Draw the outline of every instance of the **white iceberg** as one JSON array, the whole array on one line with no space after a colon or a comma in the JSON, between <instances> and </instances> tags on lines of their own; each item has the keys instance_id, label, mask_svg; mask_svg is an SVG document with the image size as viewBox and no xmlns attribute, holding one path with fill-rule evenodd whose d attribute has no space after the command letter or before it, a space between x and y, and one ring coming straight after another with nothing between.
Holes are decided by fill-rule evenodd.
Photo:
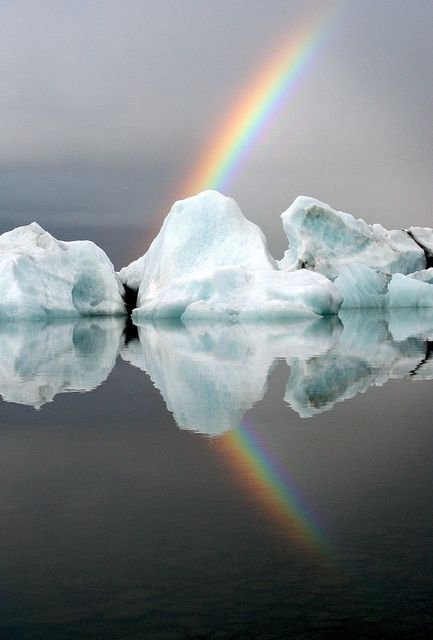
<instances>
[{"instance_id":1,"label":"white iceberg","mask_svg":"<svg viewBox=\"0 0 433 640\"><path fill-rule=\"evenodd\" d=\"M0 236L0 320L33 319L44 320L51 318L98 315L103 316L124 314L123 289L112 264L102 249L89 241L62 242L57 240L35 223L17 228Z\"/></svg>"},{"instance_id":2,"label":"white iceberg","mask_svg":"<svg viewBox=\"0 0 433 640\"><path fill-rule=\"evenodd\" d=\"M393 275L389 285L389 307L412 308L433 307L433 269L428 269L406 275L398 274Z\"/></svg>"},{"instance_id":3,"label":"white iceberg","mask_svg":"<svg viewBox=\"0 0 433 640\"><path fill-rule=\"evenodd\" d=\"M389 300L388 289L392 276L359 263L341 265L339 273L334 282L343 298L342 308L381 308L389 306Z\"/></svg>"},{"instance_id":4,"label":"white iceberg","mask_svg":"<svg viewBox=\"0 0 433 640\"><path fill-rule=\"evenodd\" d=\"M207 191L175 203L165 220L158 235L145 255L120 271L119 278L129 289L138 290L137 308L133 312L133 318L220 318L225 320L276 319L299 316L336 314L342 301L339 292L327 278L305 270L289 273L279 271L276 263L268 252L265 237L258 227L246 219L235 201L215 191Z\"/></svg>"},{"instance_id":5,"label":"white iceberg","mask_svg":"<svg viewBox=\"0 0 433 640\"><path fill-rule=\"evenodd\" d=\"M123 315L133 306L133 318L180 318L184 321L208 319L235 322L265 320L275 321L337 314L340 308L410 308L433 307L433 229L412 227L406 231L389 231L380 225L372 225L311 198L300 196L281 217L290 246L278 264L268 251L265 237L259 227L247 220L234 200L210 190L175 203L146 254L116 274L111 262L101 249L89 241L63 242L57 240L35 223L0 235L0 320L35 319L44 321L54 318Z\"/></svg>"},{"instance_id":6,"label":"white iceberg","mask_svg":"<svg viewBox=\"0 0 433 640\"><path fill-rule=\"evenodd\" d=\"M342 309L383 308L401 308L412 309L433 307L433 268L428 269L405 275L399 273L387 274L358 263L345 265L340 268L340 272L334 282L343 298Z\"/></svg>"},{"instance_id":7,"label":"white iceberg","mask_svg":"<svg viewBox=\"0 0 433 640\"><path fill-rule=\"evenodd\" d=\"M371 225L346 213L340 212L313 198L299 196L282 216L284 229L289 241L289 247L279 265L281 269L290 272L303 267L325 275L333 281L343 298L342 308L429 307L433 307L433 269L426 269L433 258L433 229L413 227L406 231L402 230L388 231L379 224Z\"/></svg>"},{"instance_id":8,"label":"white iceberg","mask_svg":"<svg viewBox=\"0 0 433 640\"><path fill-rule=\"evenodd\" d=\"M4 401L32 406L37 409L54 398L58 393L90 391L100 385L109 375L115 364L122 340L124 321L119 318L81 318L75 321L55 322L46 324L37 322L0 323L0 395Z\"/></svg>"},{"instance_id":9,"label":"white iceberg","mask_svg":"<svg viewBox=\"0 0 433 640\"><path fill-rule=\"evenodd\" d=\"M281 269L291 271L304 267L323 274L333 280L341 273L342 267L358 263L384 273L399 273L406 274L425 269L426 265L426 254L407 232L398 230L389 231L379 224L370 225L361 219L355 219L352 215L334 210L330 206L310 197L299 196L289 208L282 215L284 229L289 241L289 247L279 265Z\"/></svg>"}]
</instances>

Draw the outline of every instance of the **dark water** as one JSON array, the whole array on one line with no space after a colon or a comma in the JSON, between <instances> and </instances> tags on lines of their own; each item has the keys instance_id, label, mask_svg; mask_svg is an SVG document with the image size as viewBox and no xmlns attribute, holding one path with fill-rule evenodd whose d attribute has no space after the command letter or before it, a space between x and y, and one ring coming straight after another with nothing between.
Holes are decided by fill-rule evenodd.
<instances>
[{"instance_id":1,"label":"dark water","mask_svg":"<svg viewBox=\"0 0 433 640\"><path fill-rule=\"evenodd\" d=\"M281 325L246 326L147 324L125 335L123 321L83 320L72 324L0 326L0 634L2 640L75 638L120 639L263 639L430 638L433 631L431 603L433 567L432 449L433 385L433 319L428 312L385 316L369 312L336 319Z\"/></svg>"}]
</instances>

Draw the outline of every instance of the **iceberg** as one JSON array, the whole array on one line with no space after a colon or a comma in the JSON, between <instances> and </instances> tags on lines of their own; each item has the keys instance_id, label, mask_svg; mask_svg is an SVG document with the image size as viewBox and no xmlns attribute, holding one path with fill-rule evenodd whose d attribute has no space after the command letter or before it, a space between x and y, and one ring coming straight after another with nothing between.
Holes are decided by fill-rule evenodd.
<instances>
[{"instance_id":1,"label":"iceberg","mask_svg":"<svg viewBox=\"0 0 433 640\"><path fill-rule=\"evenodd\" d=\"M383 308L403 308L412 309L433 307L433 268L428 269L405 275L399 273L387 274L358 263L350 265L344 265L334 282L343 298L342 309Z\"/></svg>"},{"instance_id":2,"label":"iceberg","mask_svg":"<svg viewBox=\"0 0 433 640\"><path fill-rule=\"evenodd\" d=\"M433 307L433 269L429 269L413 273L406 276L399 274L394 274L389 285L389 306L394 307L418 308L421 307Z\"/></svg>"},{"instance_id":3,"label":"iceberg","mask_svg":"<svg viewBox=\"0 0 433 640\"><path fill-rule=\"evenodd\" d=\"M299 196L289 208L282 214L283 226L289 241L289 247L279 264L280 269L291 272L304 268L323 274L334 282L342 297L342 309L358 308L415 307L433 307L433 229L413 227L407 230L388 230L378 224L371 225L346 213L334 210L330 206L310 197Z\"/></svg>"},{"instance_id":4,"label":"iceberg","mask_svg":"<svg viewBox=\"0 0 433 640\"><path fill-rule=\"evenodd\" d=\"M112 264L104 252L91 241L61 242L34 223L0 235L0 321L32 319L44 321L56 318L123 315L132 311L133 319L181 319L186 322L210 319L225 322L279 321L305 317L314 318L337 314L339 309L370 308L433 308L433 229L418 227L390 231L378 224L371 225L346 213L338 211L314 198L299 196L281 216L290 247L278 263L269 253L265 237L259 227L246 219L236 202L216 191L208 190L174 203L159 232L146 253L116 274Z\"/></svg>"},{"instance_id":5,"label":"iceberg","mask_svg":"<svg viewBox=\"0 0 433 640\"><path fill-rule=\"evenodd\" d=\"M58 393L91 391L106 380L114 366L122 341L124 322L122 318L81 318L75 321L0 323L0 395L4 401L31 406L39 410L44 404L52 401Z\"/></svg>"},{"instance_id":6,"label":"iceberg","mask_svg":"<svg viewBox=\"0 0 433 640\"><path fill-rule=\"evenodd\" d=\"M19 227L0 236L0 320L35 319L44 321L50 318L61 318L83 316L103 316L124 314L123 289L112 264L102 249L89 241L62 242L57 240L35 222L27 226Z\"/></svg>"},{"instance_id":7,"label":"iceberg","mask_svg":"<svg viewBox=\"0 0 433 640\"><path fill-rule=\"evenodd\" d=\"M120 271L119 276L125 286L138 292L137 307L133 312L133 318L176 318L189 319L218 318L223 320L278 319L296 316L319 316L337 313L341 303L341 297L336 287L323 275L306 270L290 273L278 270L277 264L268 251L264 235L258 227L246 219L235 201L215 191L210 190L175 203L167 216L159 233L145 255Z\"/></svg>"},{"instance_id":8,"label":"iceberg","mask_svg":"<svg viewBox=\"0 0 433 640\"><path fill-rule=\"evenodd\" d=\"M282 214L283 226L289 241L289 247L279 264L281 269L291 271L304 267L323 274L333 280L341 273L342 267L358 263L384 273L398 273L407 274L425 269L427 265L425 252L407 231L397 230L389 231L379 224L370 225L361 219L356 219L350 214L334 210L330 206L311 197L299 196L289 208Z\"/></svg>"},{"instance_id":9,"label":"iceberg","mask_svg":"<svg viewBox=\"0 0 433 640\"><path fill-rule=\"evenodd\" d=\"M389 306L389 295L388 290L392 275L382 272L359 263L341 265L339 273L334 282L343 298L342 309L367 308L383 308Z\"/></svg>"}]
</instances>

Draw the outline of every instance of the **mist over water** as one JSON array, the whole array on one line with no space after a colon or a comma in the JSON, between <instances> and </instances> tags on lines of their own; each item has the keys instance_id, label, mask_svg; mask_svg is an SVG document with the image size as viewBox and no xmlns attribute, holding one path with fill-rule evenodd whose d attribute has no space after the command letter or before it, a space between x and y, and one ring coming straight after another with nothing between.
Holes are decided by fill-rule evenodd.
<instances>
[{"instance_id":1,"label":"mist over water","mask_svg":"<svg viewBox=\"0 0 433 640\"><path fill-rule=\"evenodd\" d=\"M433 570L431 491L431 340L433 324L427 312L410 313L345 313L341 317L291 323L252 325L145 323L125 333L123 320L81 320L71 323L4 325L0 326L0 510L4 524L0 533L0 558L2 572L0 629L4 638L243 638L330 638L425 637L432 627L429 592Z\"/></svg>"}]
</instances>

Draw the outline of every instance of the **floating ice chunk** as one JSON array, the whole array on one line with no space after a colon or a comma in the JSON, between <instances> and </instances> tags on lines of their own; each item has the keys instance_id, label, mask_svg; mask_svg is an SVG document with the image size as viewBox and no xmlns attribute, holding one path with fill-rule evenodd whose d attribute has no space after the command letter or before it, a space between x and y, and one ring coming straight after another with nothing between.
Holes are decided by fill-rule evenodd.
<instances>
[{"instance_id":1,"label":"floating ice chunk","mask_svg":"<svg viewBox=\"0 0 433 640\"><path fill-rule=\"evenodd\" d=\"M276 268L276 263L267 250L266 240L259 227L247 220L234 200L223 195L216 191L209 190L183 200L175 202L166 218L158 235L152 243L146 254L119 272L122 281L134 290L140 287L140 298L152 298L180 276L186 277L199 271L213 269L220 267L237 265L249 270L253 269L270 270Z\"/></svg>"},{"instance_id":2,"label":"floating ice chunk","mask_svg":"<svg viewBox=\"0 0 433 640\"><path fill-rule=\"evenodd\" d=\"M409 273L426 268L426 260L424 252L405 231L389 231L380 225L368 225L363 219L356 219L349 214L337 211L314 198L299 196L282 216L284 229L289 241L289 247L279 264L280 268L289 271L304 267L322 273L332 279L337 277L343 265L358 263L386 273Z\"/></svg>"},{"instance_id":3,"label":"floating ice chunk","mask_svg":"<svg viewBox=\"0 0 433 640\"><path fill-rule=\"evenodd\" d=\"M43 320L54 317L62 317L96 315L117 315L126 313L122 297L123 288L115 273L113 266L104 251L89 241L62 242L57 240L35 223L17 228L0 236L0 320L35 319Z\"/></svg>"},{"instance_id":4,"label":"floating ice chunk","mask_svg":"<svg viewBox=\"0 0 433 640\"><path fill-rule=\"evenodd\" d=\"M134 318L154 317L159 318L213 318L246 320L259 318L276 319L301 315L323 315L337 313L342 298L331 282L321 276L304 270L291 274L278 271L276 263L268 252L265 239L260 229L245 218L235 201L214 191L205 191L196 196L176 203L165 220L160 232L145 255L121 271L119 275L123 283L132 289L138 289L137 309L133 313Z\"/></svg>"},{"instance_id":5,"label":"floating ice chunk","mask_svg":"<svg viewBox=\"0 0 433 640\"><path fill-rule=\"evenodd\" d=\"M361 264L343 265L334 283L343 297L342 309L355 308L408 308L433 307L433 268L405 275L401 274L386 274Z\"/></svg>"},{"instance_id":6,"label":"floating ice chunk","mask_svg":"<svg viewBox=\"0 0 433 640\"><path fill-rule=\"evenodd\" d=\"M382 308L387 306L389 302L388 287L392 276L358 263L352 264L346 264L340 267L339 274L334 282L343 298L342 308Z\"/></svg>"},{"instance_id":7,"label":"floating ice chunk","mask_svg":"<svg viewBox=\"0 0 433 640\"><path fill-rule=\"evenodd\" d=\"M52 401L57 394L65 392L89 391L97 387L107 378L115 364L120 345L124 321L118 318L84 318L71 322L55 322L47 324L36 322L0 323L0 395L5 401L32 406L38 410L43 404Z\"/></svg>"},{"instance_id":8,"label":"floating ice chunk","mask_svg":"<svg viewBox=\"0 0 433 640\"><path fill-rule=\"evenodd\" d=\"M428 269L405 276L401 274L393 274L389 287L389 307L402 307L412 308L423 307L433 307L433 269Z\"/></svg>"}]
</instances>

